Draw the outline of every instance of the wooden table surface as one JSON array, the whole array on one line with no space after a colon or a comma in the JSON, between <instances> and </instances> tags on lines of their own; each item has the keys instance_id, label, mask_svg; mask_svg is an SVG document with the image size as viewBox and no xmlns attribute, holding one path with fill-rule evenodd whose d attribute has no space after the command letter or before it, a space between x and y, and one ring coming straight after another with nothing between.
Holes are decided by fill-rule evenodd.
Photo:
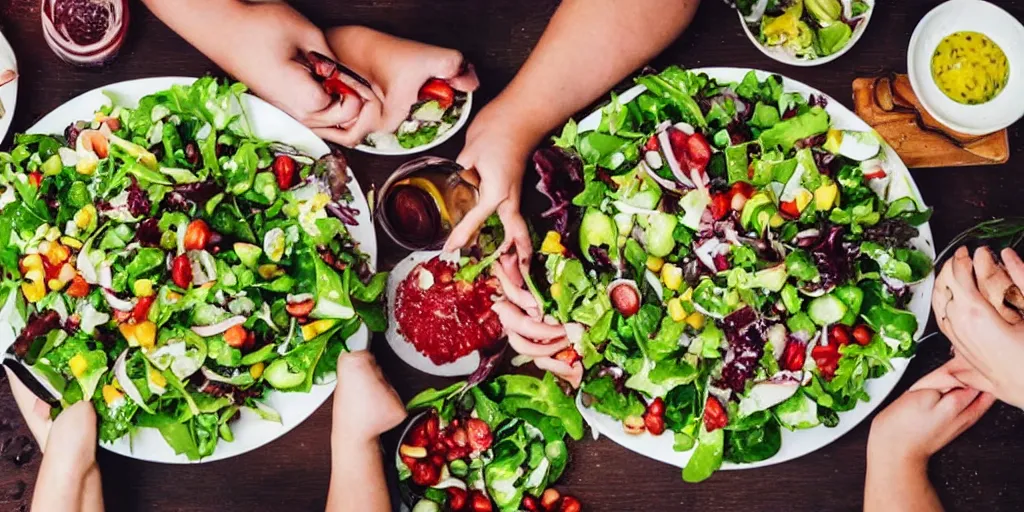
<instances>
[{"instance_id":1,"label":"wooden table surface","mask_svg":"<svg viewBox=\"0 0 1024 512\"><path fill-rule=\"evenodd\" d=\"M560 486L580 498L589 511L666 510L855 510L861 508L868 423L863 423L835 443L792 462L756 470L721 472L702 485L684 485L677 469L634 454L605 439L572 444L570 465ZM330 404L324 406L300 427L260 450L230 460L188 467L142 463L100 450L99 457L109 511L323 511L329 475ZM395 34L460 49L476 64L483 82L478 105L496 95L525 60L557 5L557 0L307 0L292 2L318 25L363 24ZM142 5L132 1L130 36L115 63L98 70L75 69L58 60L45 44L41 33L38 0L0 0L0 27L20 58L20 94L12 130L23 130L52 109L84 91L121 80L164 75L222 74L218 68L153 17ZM851 107L851 80L891 70L906 71L906 49L917 22L939 2L931 0L882 0L862 40L848 55L818 68L787 67L766 58L748 42L735 15L719 0L705 0L691 29L654 61L654 65L755 67L784 74L819 88ZM930 475L944 504L951 510L1019 510L1024 508L1024 486L1016 462L1024 459L1024 414L1000 403L975 427L931 460ZM981 219L1024 214L1024 174L1015 174L1024 156L1024 137L1019 123L1010 130L1011 161L1003 166L920 170L913 173L927 203L936 208L931 224L939 248L958 232ZM27 510L40 460L4 383L0 397L0 511ZM403 365L378 336L372 348L391 381L406 400L424 387L446 384ZM351 154L351 165L365 191L371 183L379 186L403 159ZM949 343L934 339L923 345L896 392L945 360ZM405 254L380 236L382 268L389 268ZM437 154L454 158L462 144L461 134L437 150ZM1024 17L1024 0L996 1L1019 19ZM383 440L390 451L397 441L394 431ZM593 37L617 37L596 32Z\"/></svg>"}]
</instances>

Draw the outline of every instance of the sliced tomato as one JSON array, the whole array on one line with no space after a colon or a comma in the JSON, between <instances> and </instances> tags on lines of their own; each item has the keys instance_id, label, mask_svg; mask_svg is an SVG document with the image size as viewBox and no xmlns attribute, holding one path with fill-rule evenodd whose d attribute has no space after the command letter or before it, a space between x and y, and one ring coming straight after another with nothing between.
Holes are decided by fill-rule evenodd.
<instances>
[{"instance_id":1,"label":"sliced tomato","mask_svg":"<svg viewBox=\"0 0 1024 512\"><path fill-rule=\"evenodd\" d=\"M843 346L850 344L851 340L849 330L843 324L834 324L830 330L829 335L829 342L836 345Z\"/></svg>"},{"instance_id":2,"label":"sliced tomato","mask_svg":"<svg viewBox=\"0 0 1024 512\"><path fill-rule=\"evenodd\" d=\"M40 187L43 176L40 172L35 171L28 174L28 179L30 184L35 187Z\"/></svg>"},{"instance_id":3,"label":"sliced tomato","mask_svg":"<svg viewBox=\"0 0 1024 512\"><path fill-rule=\"evenodd\" d=\"M442 109L446 109L450 107L454 104L455 91L448 83L443 80L434 78L429 80L419 91L419 100L424 101L437 100Z\"/></svg>"},{"instance_id":4,"label":"sliced tomato","mask_svg":"<svg viewBox=\"0 0 1024 512\"><path fill-rule=\"evenodd\" d=\"M804 365L806 357L806 346L802 343L796 341L790 340L785 349L782 360L784 369L790 371L800 371Z\"/></svg>"},{"instance_id":5,"label":"sliced tomato","mask_svg":"<svg viewBox=\"0 0 1024 512\"><path fill-rule=\"evenodd\" d=\"M656 151L660 148L660 144L657 136L651 136L645 145L645 150L650 151Z\"/></svg>"},{"instance_id":6,"label":"sliced tomato","mask_svg":"<svg viewBox=\"0 0 1024 512\"><path fill-rule=\"evenodd\" d=\"M717 398L712 396L708 396L705 407L703 418L705 429L709 432L728 426L728 416L724 408Z\"/></svg>"},{"instance_id":7,"label":"sliced tomato","mask_svg":"<svg viewBox=\"0 0 1024 512\"><path fill-rule=\"evenodd\" d=\"M748 182L738 181L731 186L729 192L729 196L730 200L737 195L741 195L744 197L749 199L754 193L754 189L752 185Z\"/></svg>"},{"instance_id":8,"label":"sliced tomato","mask_svg":"<svg viewBox=\"0 0 1024 512\"><path fill-rule=\"evenodd\" d=\"M878 179L884 178L888 175L883 168L879 167L871 171L863 173L864 178L869 180L874 179Z\"/></svg>"},{"instance_id":9,"label":"sliced tomato","mask_svg":"<svg viewBox=\"0 0 1024 512\"><path fill-rule=\"evenodd\" d=\"M811 355L815 362L821 374L826 380L830 380L834 375L839 363L840 355L837 344L827 346L817 346L812 349Z\"/></svg>"},{"instance_id":10,"label":"sliced tomato","mask_svg":"<svg viewBox=\"0 0 1024 512\"><path fill-rule=\"evenodd\" d=\"M699 133L695 133L687 139L687 153L689 160L691 170L699 170L703 173L710 160L712 152L711 147L703 135Z\"/></svg>"},{"instance_id":11,"label":"sliced tomato","mask_svg":"<svg viewBox=\"0 0 1024 512\"><path fill-rule=\"evenodd\" d=\"M669 128L667 132L673 154L682 167L688 167L689 163L687 152L689 136L685 133L674 128Z\"/></svg>"},{"instance_id":12,"label":"sliced tomato","mask_svg":"<svg viewBox=\"0 0 1024 512\"><path fill-rule=\"evenodd\" d=\"M139 297L132 311L132 316L136 323L140 323L146 321L150 309L155 299L154 295L145 297Z\"/></svg>"},{"instance_id":13,"label":"sliced tomato","mask_svg":"<svg viewBox=\"0 0 1024 512\"><path fill-rule=\"evenodd\" d=\"M327 78L323 83L323 87L327 93L336 96L342 96L347 95L358 96L355 90L338 78Z\"/></svg>"},{"instance_id":14,"label":"sliced tomato","mask_svg":"<svg viewBox=\"0 0 1024 512\"><path fill-rule=\"evenodd\" d=\"M800 217L800 212L797 206L795 201L784 201L780 203L780 209L783 214L795 219Z\"/></svg>"},{"instance_id":15,"label":"sliced tomato","mask_svg":"<svg viewBox=\"0 0 1024 512\"><path fill-rule=\"evenodd\" d=\"M731 203L726 194L724 193L714 193L711 197L710 209L713 217L717 220L722 220L731 212Z\"/></svg>"}]
</instances>

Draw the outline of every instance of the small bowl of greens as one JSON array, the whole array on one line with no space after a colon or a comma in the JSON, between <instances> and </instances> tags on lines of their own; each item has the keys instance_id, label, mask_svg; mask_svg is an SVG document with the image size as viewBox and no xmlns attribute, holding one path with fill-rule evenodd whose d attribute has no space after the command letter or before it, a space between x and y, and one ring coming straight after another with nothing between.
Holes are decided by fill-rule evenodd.
<instances>
[{"instance_id":1,"label":"small bowl of greens","mask_svg":"<svg viewBox=\"0 0 1024 512\"><path fill-rule=\"evenodd\" d=\"M394 133L378 132L369 134L355 149L369 154L394 156L417 154L434 148L445 142L462 129L469 118L472 105L472 93L455 90L445 81L438 79L431 79L420 90L419 101L412 106L408 118L400 124Z\"/></svg>"},{"instance_id":2,"label":"small bowl of greens","mask_svg":"<svg viewBox=\"0 0 1024 512\"><path fill-rule=\"evenodd\" d=\"M851 49L863 35L875 9L875 0L738 0L737 9L746 35L764 54L775 60L789 65L806 67L821 65L837 59Z\"/></svg>"}]
</instances>

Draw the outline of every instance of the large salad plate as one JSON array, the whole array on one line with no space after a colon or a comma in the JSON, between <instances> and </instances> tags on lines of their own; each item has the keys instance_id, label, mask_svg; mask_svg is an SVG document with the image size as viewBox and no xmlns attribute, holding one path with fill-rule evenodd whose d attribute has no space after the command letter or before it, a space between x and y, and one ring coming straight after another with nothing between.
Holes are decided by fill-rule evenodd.
<instances>
[{"instance_id":1,"label":"large salad plate","mask_svg":"<svg viewBox=\"0 0 1024 512\"><path fill-rule=\"evenodd\" d=\"M866 380L865 390L871 398L853 409L839 414L839 423L834 429L821 426L807 430L791 431L782 429L781 449L775 456L759 462L746 464L724 463L722 470L749 469L782 463L808 454L824 447L840 438L869 416L895 387L906 370L910 359L892 359L893 370L879 378ZM673 436L668 432L659 436L626 434L620 421L583 406L578 397L577 405L595 433L603 434L625 448L650 458L679 467L685 467L692 453L673 451ZM832 128L862 131L872 130L867 124L842 104L806 84L784 77L784 92L796 92L806 96L814 95L828 99L827 111L832 118ZM908 170L891 147L883 145L886 158L885 169L893 179L889 194L889 200L907 196L915 198L919 204L924 204L922 197ZM924 281L914 285L912 298L907 309L916 316L919 324L914 339L919 339L927 325L930 313L930 299L934 283L934 274L930 274ZM691 71L705 73L721 82L740 82L751 69L733 68L702 68ZM910 243L934 260L935 254L933 238L928 223L919 226L919 235ZM601 113L598 109L579 123L579 134L597 129L601 120ZM619 95L619 101L623 104L629 103L647 89L639 85ZM769 73L757 71L760 81L768 77Z\"/></svg>"},{"instance_id":2,"label":"large salad plate","mask_svg":"<svg viewBox=\"0 0 1024 512\"><path fill-rule=\"evenodd\" d=\"M105 449L130 458L154 462L180 464L217 461L240 455L265 445L286 434L314 413L333 394L334 382L312 386L310 393L286 393L272 390L267 394L266 403L281 414L282 423L276 423L262 419L244 407L241 418L232 425L234 442L221 442L213 454L199 461L190 461L183 455L177 455L156 429L141 428L133 435L124 437L111 444L101 444ZM89 91L67 102L44 117L29 129L27 133L62 134L70 123L84 119L91 119L98 108L116 98L117 104L134 106L144 96L167 89L176 84L189 85L197 79L182 77L160 77L121 82ZM254 96L245 93L240 101L252 133L260 139L280 142L291 145L308 155L318 157L328 153L329 147L310 130L277 108ZM358 225L349 227L349 231L365 253L369 255L371 265L376 266L377 250L376 238L366 199L351 171L347 169L350 180L350 189L354 197L352 206L358 210ZM370 335L364 324L356 334L347 340L348 350L363 350L368 347Z\"/></svg>"}]
</instances>

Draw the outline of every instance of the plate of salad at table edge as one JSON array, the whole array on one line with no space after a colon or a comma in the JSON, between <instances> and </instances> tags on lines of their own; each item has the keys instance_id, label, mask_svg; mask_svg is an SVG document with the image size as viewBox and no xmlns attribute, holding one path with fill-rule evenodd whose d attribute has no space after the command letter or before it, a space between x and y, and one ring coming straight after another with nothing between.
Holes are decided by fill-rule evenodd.
<instances>
[{"instance_id":1,"label":"plate of salad at table edge","mask_svg":"<svg viewBox=\"0 0 1024 512\"><path fill-rule=\"evenodd\" d=\"M579 123L569 122L550 148L540 149L534 159L552 208L546 215L554 222L536 256L545 263L537 286L545 290L547 313L585 328L575 345L586 371L577 404L592 427L630 450L684 468L684 481L701 481L717 470L756 467L790 460L823 447L853 428L881 403L903 374L929 316L934 250L926 208L914 182L895 152L847 108L806 84L760 71L732 68L672 69L636 78L637 85Z\"/></svg>"},{"instance_id":2,"label":"plate of salad at table edge","mask_svg":"<svg viewBox=\"0 0 1024 512\"><path fill-rule=\"evenodd\" d=\"M849 51L859 40L865 31L875 9L875 0L740 0L736 2L742 25L747 36L764 54L777 61L794 66L815 66L831 62Z\"/></svg>"},{"instance_id":3,"label":"plate of salad at table edge","mask_svg":"<svg viewBox=\"0 0 1024 512\"><path fill-rule=\"evenodd\" d=\"M246 93L243 85L219 83L212 78L163 77L122 82L90 91L62 105L14 140L13 149L0 155L0 237L4 242L0 254L0 336L14 337L13 353L59 393L63 405L90 398L98 411L101 446L127 457L166 463L208 462L241 454L279 438L311 415L332 393L336 358L341 351L367 349L370 327L381 330L384 316L376 300L384 288L385 274L374 274L377 247L365 199L344 160L301 124L265 102Z\"/></svg>"}]
</instances>

